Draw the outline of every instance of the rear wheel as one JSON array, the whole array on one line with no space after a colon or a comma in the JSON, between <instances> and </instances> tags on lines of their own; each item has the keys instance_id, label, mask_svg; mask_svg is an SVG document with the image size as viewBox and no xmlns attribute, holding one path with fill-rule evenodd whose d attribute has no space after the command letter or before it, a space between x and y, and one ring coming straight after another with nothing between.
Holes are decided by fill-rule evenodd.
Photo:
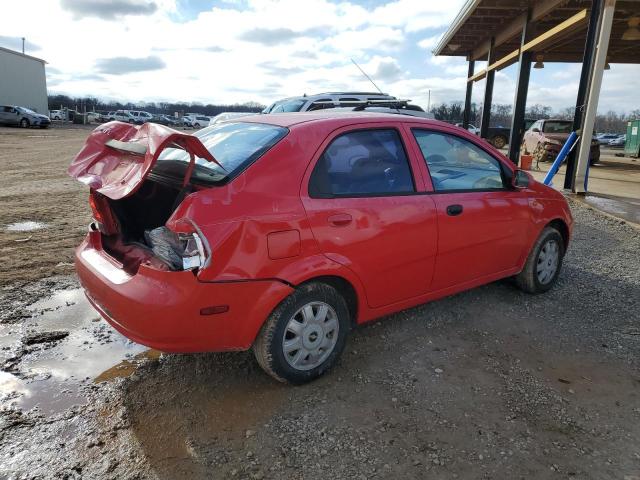
<instances>
[{"instance_id":1,"label":"rear wheel","mask_svg":"<svg viewBox=\"0 0 640 480\"><path fill-rule=\"evenodd\" d=\"M350 326L349 312L344 298L331 286L321 283L309 283L300 287L277 307L268 318L262 328L253 346L254 353L259 364L267 373L279 381L295 384L301 384L316 379L330 369L342 352Z\"/></svg>"},{"instance_id":2,"label":"rear wheel","mask_svg":"<svg viewBox=\"0 0 640 480\"><path fill-rule=\"evenodd\" d=\"M501 135L497 135L493 137L491 142L495 148L500 149L504 147L507 143L507 138Z\"/></svg>"},{"instance_id":3,"label":"rear wheel","mask_svg":"<svg viewBox=\"0 0 640 480\"><path fill-rule=\"evenodd\" d=\"M20 121L20 126L23 128L28 128L30 125L30 123L28 119L24 118Z\"/></svg>"},{"instance_id":4,"label":"rear wheel","mask_svg":"<svg viewBox=\"0 0 640 480\"><path fill-rule=\"evenodd\" d=\"M516 283L523 291L534 294L545 292L552 288L555 283L560 272L565 251L564 241L560 233L554 227L545 227L541 234L535 243L531 251L523 269L516 277Z\"/></svg>"}]
</instances>

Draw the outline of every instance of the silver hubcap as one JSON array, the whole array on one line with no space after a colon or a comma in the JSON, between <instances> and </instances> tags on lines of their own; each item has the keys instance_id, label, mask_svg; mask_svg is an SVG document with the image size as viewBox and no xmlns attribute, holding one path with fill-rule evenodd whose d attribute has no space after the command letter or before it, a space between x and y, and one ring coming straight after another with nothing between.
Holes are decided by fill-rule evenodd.
<instances>
[{"instance_id":1,"label":"silver hubcap","mask_svg":"<svg viewBox=\"0 0 640 480\"><path fill-rule=\"evenodd\" d=\"M298 310L290 319L285 329L282 346L285 358L290 366L298 370L310 370L322 364L329 356L335 347L338 337L339 326L337 314L331 306L323 302L310 302Z\"/></svg>"},{"instance_id":2,"label":"silver hubcap","mask_svg":"<svg viewBox=\"0 0 640 480\"><path fill-rule=\"evenodd\" d=\"M559 244L554 240L548 240L541 249L537 263L537 275L538 279L541 284L548 284L553 278L557 270L559 262Z\"/></svg>"}]
</instances>

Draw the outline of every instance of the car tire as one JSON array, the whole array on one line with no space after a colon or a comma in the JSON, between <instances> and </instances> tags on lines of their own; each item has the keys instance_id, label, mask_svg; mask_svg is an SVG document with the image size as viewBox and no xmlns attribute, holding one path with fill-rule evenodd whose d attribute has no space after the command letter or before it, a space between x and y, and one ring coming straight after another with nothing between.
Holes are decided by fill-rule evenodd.
<instances>
[{"instance_id":1,"label":"car tire","mask_svg":"<svg viewBox=\"0 0 640 480\"><path fill-rule=\"evenodd\" d=\"M30 123L28 119L24 118L20 121L20 127L24 128L28 128L30 125Z\"/></svg>"},{"instance_id":2,"label":"car tire","mask_svg":"<svg viewBox=\"0 0 640 480\"><path fill-rule=\"evenodd\" d=\"M561 270L565 249L564 241L562 236L559 231L552 227L544 227L542 232L534 244L524 266L523 270L515 277L516 283L520 289L528 293L536 294L545 292L552 288L556 281Z\"/></svg>"},{"instance_id":3,"label":"car tire","mask_svg":"<svg viewBox=\"0 0 640 480\"><path fill-rule=\"evenodd\" d=\"M492 145L496 148L499 149L504 148L508 141L505 136L499 135L495 135L491 140Z\"/></svg>"},{"instance_id":4,"label":"car tire","mask_svg":"<svg viewBox=\"0 0 640 480\"><path fill-rule=\"evenodd\" d=\"M253 350L258 363L269 375L281 382L293 384L302 384L318 378L331 368L342 353L351 324L350 316L346 301L334 288L326 284L313 282L301 286L293 293L279 304L266 320L253 345Z\"/></svg>"}]
</instances>

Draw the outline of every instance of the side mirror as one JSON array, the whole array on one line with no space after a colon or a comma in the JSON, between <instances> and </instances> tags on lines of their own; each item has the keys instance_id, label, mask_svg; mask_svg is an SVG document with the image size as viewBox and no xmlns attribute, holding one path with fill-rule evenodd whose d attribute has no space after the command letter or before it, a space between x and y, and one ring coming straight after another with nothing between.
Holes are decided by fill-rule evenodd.
<instances>
[{"instance_id":1,"label":"side mirror","mask_svg":"<svg viewBox=\"0 0 640 480\"><path fill-rule=\"evenodd\" d=\"M511 184L514 189L523 189L529 187L529 176L524 170L517 169L514 173L511 180Z\"/></svg>"},{"instance_id":2,"label":"side mirror","mask_svg":"<svg viewBox=\"0 0 640 480\"><path fill-rule=\"evenodd\" d=\"M532 132L540 133L540 132L539 128L536 127L532 129Z\"/></svg>"}]
</instances>

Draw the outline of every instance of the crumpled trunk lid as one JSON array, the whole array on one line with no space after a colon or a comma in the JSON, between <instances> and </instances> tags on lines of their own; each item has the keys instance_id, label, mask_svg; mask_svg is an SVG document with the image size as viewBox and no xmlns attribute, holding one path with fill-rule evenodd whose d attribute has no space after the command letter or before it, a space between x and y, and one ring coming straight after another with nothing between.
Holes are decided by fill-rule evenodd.
<instances>
[{"instance_id":1,"label":"crumpled trunk lid","mask_svg":"<svg viewBox=\"0 0 640 480\"><path fill-rule=\"evenodd\" d=\"M190 165L185 174L185 184L187 183L197 157L218 163L198 138L190 134L180 132L159 124L147 123L139 126L113 120L98 127L89 135L84 146L74 159L68 169L68 174L103 195L113 200L118 200L133 194L141 185L157 161L160 154L165 148L178 148L187 151L191 156Z\"/></svg>"}]
</instances>

